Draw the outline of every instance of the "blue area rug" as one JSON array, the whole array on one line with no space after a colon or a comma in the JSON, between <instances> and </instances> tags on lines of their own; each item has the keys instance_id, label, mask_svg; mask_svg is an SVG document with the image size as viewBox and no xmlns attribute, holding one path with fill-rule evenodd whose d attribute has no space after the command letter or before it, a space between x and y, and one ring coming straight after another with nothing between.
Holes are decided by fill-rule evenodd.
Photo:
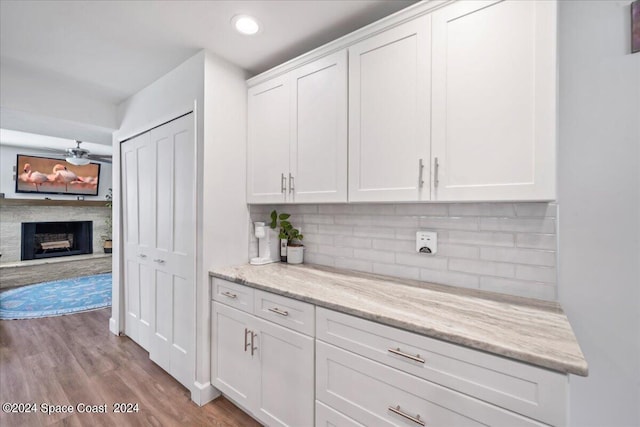
<instances>
[{"instance_id":1,"label":"blue area rug","mask_svg":"<svg viewBox=\"0 0 640 427\"><path fill-rule=\"evenodd\" d=\"M0 319L24 319L57 316L111 306L112 288L112 277L111 273L102 274L54 281L25 286L5 291L0 293Z\"/></svg>"}]
</instances>

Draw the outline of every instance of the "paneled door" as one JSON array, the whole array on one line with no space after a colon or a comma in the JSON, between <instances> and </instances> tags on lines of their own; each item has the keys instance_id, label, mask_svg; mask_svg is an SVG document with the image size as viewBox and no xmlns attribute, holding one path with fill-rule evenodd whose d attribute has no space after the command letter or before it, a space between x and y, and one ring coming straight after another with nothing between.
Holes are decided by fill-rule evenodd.
<instances>
[{"instance_id":1,"label":"paneled door","mask_svg":"<svg viewBox=\"0 0 640 427\"><path fill-rule=\"evenodd\" d=\"M349 201L363 202L368 201L410 201L429 200L430 116L430 16L426 15L403 24L351 46L349 50Z\"/></svg>"},{"instance_id":2,"label":"paneled door","mask_svg":"<svg viewBox=\"0 0 640 427\"><path fill-rule=\"evenodd\" d=\"M458 2L434 12L432 20L433 30L433 91L432 156L439 166L434 171L432 199L444 201L484 200L549 200L555 198L556 105L556 1L470 1Z\"/></svg>"},{"instance_id":3,"label":"paneled door","mask_svg":"<svg viewBox=\"0 0 640 427\"><path fill-rule=\"evenodd\" d=\"M125 333L149 352L150 358L188 388L193 385L195 356L195 232L196 228L195 169L195 144L193 128L193 114L188 114L127 141L121 145L122 168L125 277L124 289L125 299Z\"/></svg>"},{"instance_id":4,"label":"paneled door","mask_svg":"<svg viewBox=\"0 0 640 427\"><path fill-rule=\"evenodd\" d=\"M347 51L343 50L312 62L291 72L291 81L293 86L291 91L292 127L290 158L291 172L288 193L288 201L301 203L322 202L347 202Z\"/></svg>"},{"instance_id":5,"label":"paneled door","mask_svg":"<svg viewBox=\"0 0 640 427\"><path fill-rule=\"evenodd\" d=\"M122 143L121 152L122 162L124 247L125 303L125 334L148 351L152 319L151 305L155 270L152 259L155 249L155 213L153 209L155 202L155 163L148 160L155 158L155 147L150 143L149 132Z\"/></svg>"},{"instance_id":6,"label":"paneled door","mask_svg":"<svg viewBox=\"0 0 640 427\"><path fill-rule=\"evenodd\" d=\"M216 356L212 360L212 384L235 402L245 408L251 408L254 403L255 397L258 391L256 381L258 365L252 361L255 350L251 348L251 343L255 336L250 323L253 317L248 314L219 303L214 302L212 306L212 339L214 347L221 350L216 352Z\"/></svg>"},{"instance_id":7,"label":"paneled door","mask_svg":"<svg viewBox=\"0 0 640 427\"><path fill-rule=\"evenodd\" d=\"M155 297L152 304L152 316L154 320L150 344L150 358L188 388L192 386L194 367L195 327L195 233L196 226L195 169L195 148L193 128L193 113L150 131L150 144L154 146L155 156L148 160L156 165L155 182L156 186L154 211L155 215L154 254L151 263L154 267L155 279Z\"/></svg>"},{"instance_id":8,"label":"paneled door","mask_svg":"<svg viewBox=\"0 0 640 427\"><path fill-rule=\"evenodd\" d=\"M289 165L290 126L289 109L290 86L287 74L248 89L248 146L247 203L282 203L286 200Z\"/></svg>"}]
</instances>

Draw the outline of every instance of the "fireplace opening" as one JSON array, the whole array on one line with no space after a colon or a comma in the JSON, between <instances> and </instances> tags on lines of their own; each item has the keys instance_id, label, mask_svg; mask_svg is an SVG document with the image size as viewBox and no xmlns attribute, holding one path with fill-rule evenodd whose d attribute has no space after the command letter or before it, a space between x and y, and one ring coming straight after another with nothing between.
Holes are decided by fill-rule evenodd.
<instances>
[{"instance_id":1,"label":"fireplace opening","mask_svg":"<svg viewBox=\"0 0 640 427\"><path fill-rule=\"evenodd\" d=\"M93 253L93 226L92 221L71 221L69 222L40 222L22 223L22 237L21 260L28 260L55 257L76 255Z\"/></svg>"}]
</instances>

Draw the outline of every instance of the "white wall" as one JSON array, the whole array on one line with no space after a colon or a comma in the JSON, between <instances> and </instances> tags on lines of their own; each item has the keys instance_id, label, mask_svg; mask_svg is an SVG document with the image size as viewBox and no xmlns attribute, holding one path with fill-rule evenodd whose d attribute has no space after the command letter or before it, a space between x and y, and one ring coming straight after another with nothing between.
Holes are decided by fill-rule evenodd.
<instances>
[{"instance_id":1,"label":"white wall","mask_svg":"<svg viewBox=\"0 0 640 427\"><path fill-rule=\"evenodd\" d=\"M0 144L0 192L4 193L6 198L37 199L42 199L46 197L59 200L75 200L78 196L72 195L15 193L15 173L13 169L16 165L17 154L36 155L44 157L41 151L13 146L9 146ZM104 200L108 190L112 185L112 165L105 163L101 163L99 182L99 192L98 196L85 196L85 200Z\"/></svg>"},{"instance_id":2,"label":"white wall","mask_svg":"<svg viewBox=\"0 0 640 427\"><path fill-rule=\"evenodd\" d=\"M248 209L246 203L246 144L247 108L246 75L244 71L223 61L208 52L205 57L204 140L204 150L202 158L203 208L202 214L203 218L202 231L203 247L202 262L199 263L202 280L208 284L208 272L213 267L242 264L248 262ZM210 381L210 369L211 357L209 344L211 335L210 320L211 300L209 285L198 296L199 311L205 315L198 327L198 342L207 343L207 347L198 352L203 356L199 360L197 381L203 384Z\"/></svg>"},{"instance_id":3,"label":"white wall","mask_svg":"<svg viewBox=\"0 0 640 427\"><path fill-rule=\"evenodd\" d=\"M247 210L245 202L246 98L245 76L243 72L208 53L203 50L185 62L120 105L117 109L121 124L113 139L114 159L114 230L121 230L120 177L119 141L135 135L194 109L196 117L197 205L196 305L195 310L196 380L192 389L192 398L201 405L217 395L210 383L210 293L208 271L213 266L247 262ZM114 232L114 276L112 317L110 323L111 331L117 333L123 330L123 298L121 290L121 240L118 234Z\"/></svg>"},{"instance_id":4,"label":"white wall","mask_svg":"<svg viewBox=\"0 0 640 427\"><path fill-rule=\"evenodd\" d=\"M559 47L560 87L559 166L559 296L589 364L588 378L572 377L570 392L572 426L640 426L640 75L640 53L630 54L630 20L629 1L567 1L560 4L559 14L560 42Z\"/></svg>"},{"instance_id":5,"label":"white wall","mask_svg":"<svg viewBox=\"0 0 640 427\"><path fill-rule=\"evenodd\" d=\"M101 88L91 87L83 87L76 82L46 71L36 72L31 69L3 61L0 65L0 106L2 114L2 127L10 129L65 138L87 140L102 143L108 143L117 123L116 116L116 101L107 97Z\"/></svg>"}]
</instances>

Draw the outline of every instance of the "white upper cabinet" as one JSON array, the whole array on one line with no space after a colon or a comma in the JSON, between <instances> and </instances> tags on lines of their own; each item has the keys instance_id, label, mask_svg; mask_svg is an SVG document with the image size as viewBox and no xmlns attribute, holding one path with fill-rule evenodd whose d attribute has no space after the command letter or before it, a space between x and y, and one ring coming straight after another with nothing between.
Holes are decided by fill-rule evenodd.
<instances>
[{"instance_id":1,"label":"white upper cabinet","mask_svg":"<svg viewBox=\"0 0 640 427\"><path fill-rule=\"evenodd\" d=\"M291 72L292 89L291 93L292 121L291 148L290 153L291 177L288 190L289 202L347 202L347 53L343 50L301 67Z\"/></svg>"},{"instance_id":2,"label":"white upper cabinet","mask_svg":"<svg viewBox=\"0 0 640 427\"><path fill-rule=\"evenodd\" d=\"M369 201L413 201L429 199L430 129L430 60L431 56L430 29L430 16L426 15L396 27L349 47L349 200L358 202Z\"/></svg>"},{"instance_id":3,"label":"white upper cabinet","mask_svg":"<svg viewBox=\"0 0 640 427\"><path fill-rule=\"evenodd\" d=\"M433 12L432 159L439 163L434 172L432 200L447 201L482 200L549 200L555 198L556 94L556 3L547 1L462 1Z\"/></svg>"},{"instance_id":4,"label":"white upper cabinet","mask_svg":"<svg viewBox=\"0 0 640 427\"><path fill-rule=\"evenodd\" d=\"M248 110L249 115L248 140L248 203L314 202L347 202L347 70L346 50L316 60L311 63L249 89Z\"/></svg>"},{"instance_id":5,"label":"white upper cabinet","mask_svg":"<svg viewBox=\"0 0 640 427\"><path fill-rule=\"evenodd\" d=\"M248 89L248 149L247 202L252 203L281 203L285 201L286 195L286 182L289 172L290 120L289 100L290 96L290 89L288 76L282 76Z\"/></svg>"},{"instance_id":6,"label":"white upper cabinet","mask_svg":"<svg viewBox=\"0 0 640 427\"><path fill-rule=\"evenodd\" d=\"M286 203L555 200L556 173L557 1L547 0L462 0L441 6L425 1L255 78L249 92L248 203Z\"/></svg>"}]
</instances>

